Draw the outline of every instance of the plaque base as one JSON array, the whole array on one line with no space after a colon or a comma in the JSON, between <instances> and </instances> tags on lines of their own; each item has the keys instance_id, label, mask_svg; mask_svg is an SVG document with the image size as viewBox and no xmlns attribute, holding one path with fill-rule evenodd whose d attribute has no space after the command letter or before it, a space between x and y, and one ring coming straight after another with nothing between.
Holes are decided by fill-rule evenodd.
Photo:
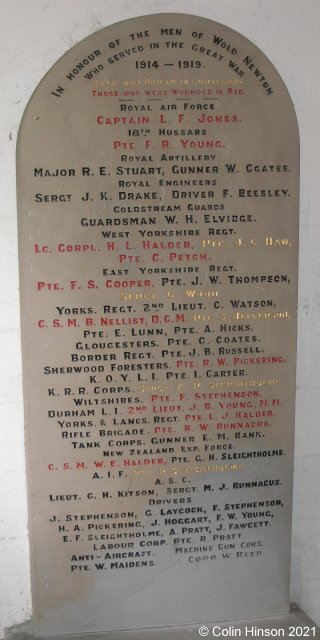
<instances>
[{"instance_id":1,"label":"plaque base","mask_svg":"<svg viewBox=\"0 0 320 640\"><path fill-rule=\"evenodd\" d=\"M26 623L8 628L5 632L5 640L44 640L48 638L52 640L184 640L202 637L241 638L251 640L264 637L283 638L314 638L320 640L320 630L306 614L295 605L291 605L291 611L288 615L263 618L257 618L247 621L239 621L212 623L204 621L202 625L189 625L182 627L167 627L137 630L114 631L108 632L42 636L35 635L32 630L32 620Z\"/></svg>"}]
</instances>

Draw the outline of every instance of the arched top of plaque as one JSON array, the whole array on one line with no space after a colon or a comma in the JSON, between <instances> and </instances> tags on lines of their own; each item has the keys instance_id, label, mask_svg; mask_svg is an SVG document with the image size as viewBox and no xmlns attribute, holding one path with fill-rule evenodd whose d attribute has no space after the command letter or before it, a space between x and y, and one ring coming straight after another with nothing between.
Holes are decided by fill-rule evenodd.
<instances>
[{"instance_id":1,"label":"arched top of plaque","mask_svg":"<svg viewBox=\"0 0 320 640\"><path fill-rule=\"evenodd\" d=\"M27 107L21 124L19 140L32 134L41 135L45 125L48 147L51 134L54 139L61 134L65 144L85 144L87 130L92 136L95 124L102 142L101 132L104 128L90 118L90 114L108 112L108 99L114 98L128 102L127 109L122 112L124 117L138 113L142 104L157 100L170 101L170 96L187 100L196 96L217 102L216 111L221 111L221 103L232 117L233 99L240 96L248 117L248 134L247 145L252 139L258 148L260 135L264 136L264 145L269 140L278 139L279 144L293 145L297 153L297 124L293 104L283 81L276 69L262 51L243 35L224 25L198 16L175 13L163 13L133 18L104 28L87 37L64 54L42 79L32 96ZM250 135L249 122L255 112ZM231 130L237 120L230 117ZM258 120L261 126L261 130L255 129ZM49 117L50 125L48 131L48 122L43 119Z\"/></svg>"}]
</instances>

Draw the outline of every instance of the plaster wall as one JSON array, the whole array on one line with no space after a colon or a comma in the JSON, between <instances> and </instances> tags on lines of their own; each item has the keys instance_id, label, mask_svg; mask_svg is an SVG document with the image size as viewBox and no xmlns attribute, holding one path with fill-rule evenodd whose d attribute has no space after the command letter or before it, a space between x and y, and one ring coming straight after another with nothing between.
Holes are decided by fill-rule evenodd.
<instances>
[{"instance_id":1,"label":"plaster wall","mask_svg":"<svg viewBox=\"0 0 320 640\"><path fill-rule=\"evenodd\" d=\"M31 609L25 471L19 319L19 298L15 182L15 146L18 128L27 101L40 80L61 55L80 40L102 27L132 17L149 13L174 12L194 14L220 22L238 31L255 43L272 61L287 85L297 112L301 137L301 194L300 277L296 436L291 599L298 604L320 625L320 426L318 406L320 391L320 290L319 286L320 268L320 178L319 173L320 155L320 80L319 69L320 47L320 5L318 0L190 0L80 0L2 0L0 31L1 52L0 61L1 100L0 105L0 195L0 355L0 610L0 638L5 627L25 620L31 616Z\"/></svg>"}]
</instances>

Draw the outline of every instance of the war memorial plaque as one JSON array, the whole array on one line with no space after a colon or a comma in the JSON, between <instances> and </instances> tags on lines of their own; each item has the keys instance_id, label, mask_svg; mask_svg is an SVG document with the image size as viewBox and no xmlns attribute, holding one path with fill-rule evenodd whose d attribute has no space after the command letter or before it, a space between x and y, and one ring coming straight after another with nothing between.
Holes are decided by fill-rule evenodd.
<instances>
[{"instance_id":1,"label":"war memorial plaque","mask_svg":"<svg viewBox=\"0 0 320 640\"><path fill-rule=\"evenodd\" d=\"M36 633L68 633L195 624L199 622L256 618L288 612L295 377L296 299L298 232L298 131L293 107L283 82L265 55L243 36L215 22L182 14L161 14L132 19L101 30L74 47L47 73L29 102L20 130L18 146L18 198L26 431L28 462L34 620Z\"/></svg>"}]
</instances>

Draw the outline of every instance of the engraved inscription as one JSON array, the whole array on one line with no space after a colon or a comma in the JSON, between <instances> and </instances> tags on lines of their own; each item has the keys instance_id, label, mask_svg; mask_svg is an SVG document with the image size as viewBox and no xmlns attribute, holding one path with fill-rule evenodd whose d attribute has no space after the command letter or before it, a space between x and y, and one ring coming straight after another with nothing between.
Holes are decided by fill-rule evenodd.
<instances>
[{"instance_id":1,"label":"engraved inscription","mask_svg":"<svg viewBox=\"0 0 320 640\"><path fill-rule=\"evenodd\" d=\"M18 186L22 317L35 623L38 633L68 633L190 624L202 620L244 619L280 613L288 609L288 581L295 371L298 167L295 113L282 81L265 56L251 42L224 26L193 16L166 14L130 20L98 32L71 50L41 82L28 107L20 132L18 154ZM242 596L244 583L249 587L250 598Z\"/></svg>"}]
</instances>

